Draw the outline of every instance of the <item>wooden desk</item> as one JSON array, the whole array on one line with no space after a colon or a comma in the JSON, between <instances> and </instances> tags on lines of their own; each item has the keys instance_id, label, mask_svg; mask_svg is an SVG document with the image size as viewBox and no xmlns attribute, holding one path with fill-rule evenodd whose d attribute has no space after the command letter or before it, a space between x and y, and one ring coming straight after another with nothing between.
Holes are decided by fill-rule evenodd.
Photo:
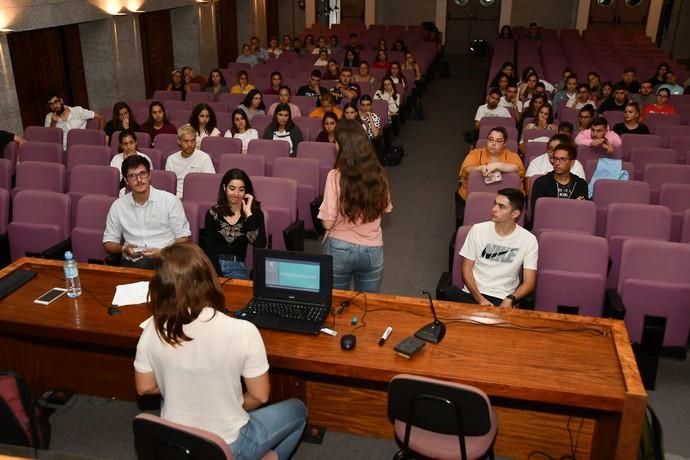
<instances>
[{"instance_id":1,"label":"wooden desk","mask_svg":"<svg viewBox=\"0 0 690 460\"><path fill-rule=\"evenodd\" d=\"M577 459L635 459L647 396L641 381L623 322L618 321L437 302L437 310L449 329L440 345L429 344L411 360L396 355L392 346L431 320L427 299L396 296L363 294L355 298L347 311L326 323L341 334L352 331L351 318L356 315L366 326L357 330L357 347L351 351L341 351L338 338L325 335L309 336L262 330L271 366L273 398L298 396L308 403L310 423L321 424L335 430L391 438L392 428L386 417L386 383L397 373L412 373L474 385L488 393L500 419L496 453L522 459L538 449L556 458L570 452L569 429L577 443ZM0 368L13 368L25 376L38 394L48 388L63 387L88 394L135 400L132 363L140 331L138 324L149 315L144 306L123 307L122 314L110 317L107 313L116 285L149 278L151 272L99 266L79 265L84 293L78 300L65 297L46 307L31 302L48 289L64 283L60 262L23 258L2 271L0 275L22 266L39 272L34 280L0 301ZM223 284L228 308L234 310L244 305L251 294L251 282L232 280ZM376 343L388 324L394 332L382 348ZM335 291L334 305L353 294L346 291Z\"/></svg>"}]
</instances>

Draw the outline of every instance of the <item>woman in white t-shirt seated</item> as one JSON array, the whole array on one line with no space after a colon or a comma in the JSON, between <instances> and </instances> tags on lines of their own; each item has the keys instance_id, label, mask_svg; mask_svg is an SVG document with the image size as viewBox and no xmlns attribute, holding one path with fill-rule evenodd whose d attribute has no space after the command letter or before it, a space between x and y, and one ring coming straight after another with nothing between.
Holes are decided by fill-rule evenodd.
<instances>
[{"instance_id":1,"label":"woman in white t-shirt seated","mask_svg":"<svg viewBox=\"0 0 690 460\"><path fill-rule=\"evenodd\" d=\"M284 141L290 143L290 156L296 156L297 148L298 144L303 140L303 135L300 129L294 122L292 118L290 105L282 103L276 107L271 124L266 127L262 137L264 139L268 139Z\"/></svg>"},{"instance_id":2,"label":"woman in white t-shirt seated","mask_svg":"<svg viewBox=\"0 0 690 460\"><path fill-rule=\"evenodd\" d=\"M224 137L241 139L242 143L242 153L246 155L248 145L250 141L259 138L257 130L252 128L246 114L243 110L238 108L233 111L232 118L232 125L230 129L225 132Z\"/></svg>"},{"instance_id":3,"label":"woman in white t-shirt seated","mask_svg":"<svg viewBox=\"0 0 690 460\"><path fill-rule=\"evenodd\" d=\"M299 443L306 421L306 408L300 400L292 399L262 407L269 400L270 388L266 351L260 333L252 323L225 314L225 298L212 264L199 247L191 244L176 244L160 250L160 264L149 284L151 318L145 322L134 361L136 390L139 395L161 394L163 400L161 417L174 423L208 431L223 438L235 458L260 458L272 448L282 460L287 459Z\"/></svg>"},{"instance_id":4,"label":"woman in white t-shirt seated","mask_svg":"<svg viewBox=\"0 0 690 460\"><path fill-rule=\"evenodd\" d=\"M122 176L121 167L124 160L129 157L135 155L139 155L147 159L152 169L153 169L153 163L149 157L142 153L138 152L137 139L135 132L129 129L119 132L119 138L120 153L117 154L111 159L110 166L116 168L120 174L120 180L121 184L120 187L126 187Z\"/></svg>"},{"instance_id":5,"label":"woman in white t-shirt seated","mask_svg":"<svg viewBox=\"0 0 690 460\"><path fill-rule=\"evenodd\" d=\"M349 289L353 278L355 291L379 292L384 266L383 241L381 226L381 219L384 213L389 213L392 209L389 190L389 183L383 167L377 158L373 147L357 121L344 119L336 125L336 146L338 154L335 166L328 174L324 192L324 198L319 210L318 217L327 231L324 252L333 256L333 287L337 289Z\"/></svg>"},{"instance_id":6,"label":"woman in white t-shirt seated","mask_svg":"<svg viewBox=\"0 0 690 460\"><path fill-rule=\"evenodd\" d=\"M217 137L221 136L221 133L217 126L216 116L214 110L208 105L204 103L200 103L195 106L192 111L189 119L189 123L194 129L196 133L196 148L200 149L202 140L206 137Z\"/></svg>"}]
</instances>

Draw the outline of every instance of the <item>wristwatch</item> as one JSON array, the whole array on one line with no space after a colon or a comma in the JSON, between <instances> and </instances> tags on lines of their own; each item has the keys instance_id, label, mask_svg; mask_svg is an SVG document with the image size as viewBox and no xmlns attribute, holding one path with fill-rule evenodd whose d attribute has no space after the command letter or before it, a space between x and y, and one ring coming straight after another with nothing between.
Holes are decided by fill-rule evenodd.
<instances>
[{"instance_id":1,"label":"wristwatch","mask_svg":"<svg viewBox=\"0 0 690 460\"><path fill-rule=\"evenodd\" d=\"M508 295L507 294L506 298L511 300L513 306L514 305L517 303L517 298L512 294Z\"/></svg>"}]
</instances>

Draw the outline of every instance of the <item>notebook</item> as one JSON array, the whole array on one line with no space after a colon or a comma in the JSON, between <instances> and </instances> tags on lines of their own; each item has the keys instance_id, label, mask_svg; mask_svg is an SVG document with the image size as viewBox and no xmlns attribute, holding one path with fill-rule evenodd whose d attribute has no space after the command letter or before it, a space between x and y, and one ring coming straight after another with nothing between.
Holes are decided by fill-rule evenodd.
<instances>
[{"instance_id":1,"label":"notebook","mask_svg":"<svg viewBox=\"0 0 690 460\"><path fill-rule=\"evenodd\" d=\"M327 255L260 249L254 249L254 296L245 308L236 313L236 317L250 321L260 328L272 329L303 333L318 334L331 309L332 299L332 257Z\"/></svg>"}]
</instances>

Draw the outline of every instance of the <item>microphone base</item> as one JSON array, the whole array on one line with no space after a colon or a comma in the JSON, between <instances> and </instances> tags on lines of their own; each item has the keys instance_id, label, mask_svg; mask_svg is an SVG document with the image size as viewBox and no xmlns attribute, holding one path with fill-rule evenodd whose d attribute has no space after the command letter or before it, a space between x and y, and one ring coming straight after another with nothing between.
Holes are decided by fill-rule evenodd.
<instances>
[{"instance_id":1,"label":"microphone base","mask_svg":"<svg viewBox=\"0 0 690 460\"><path fill-rule=\"evenodd\" d=\"M415 337L420 339L434 344L438 344L444 337L446 332L446 328L445 324L437 320L425 326L420 329L415 333Z\"/></svg>"}]
</instances>

